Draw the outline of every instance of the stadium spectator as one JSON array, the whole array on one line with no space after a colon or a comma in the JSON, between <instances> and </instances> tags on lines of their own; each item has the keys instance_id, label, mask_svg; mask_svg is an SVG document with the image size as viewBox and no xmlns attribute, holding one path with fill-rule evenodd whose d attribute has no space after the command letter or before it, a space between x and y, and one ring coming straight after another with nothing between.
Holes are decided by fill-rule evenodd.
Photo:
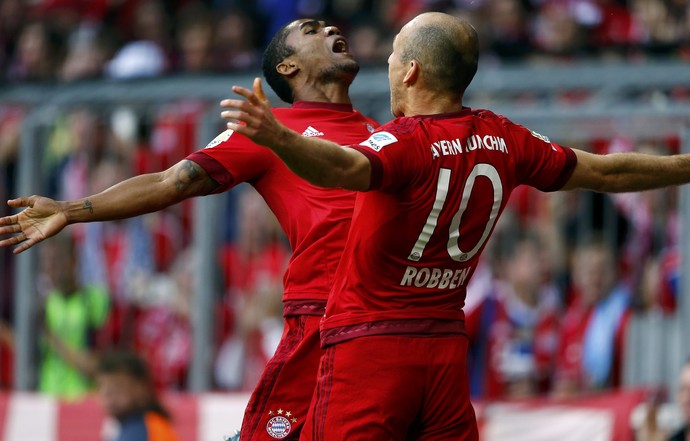
<instances>
[{"instance_id":1,"label":"stadium spectator","mask_svg":"<svg viewBox=\"0 0 690 441\"><path fill-rule=\"evenodd\" d=\"M261 59L261 53L255 42L254 35L257 33L255 29L258 23L239 11L229 11L222 16L217 22L214 43L214 56L216 70L221 71L226 71L245 70L258 67Z\"/></svg>"},{"instance_id":2,"label":"stadium spectator","mask_svg":"<svg viewBox=\"0 0 690 441\"><path fill-rule=\"evenodd\" d=\"M26 24L26 14L27 4L22 0L6 0L0 3L0 81L6 77L10 61L13 57L21 31Z\"/></svg>"},{"instance_id":3,"label":"stadium spectator","mask_svg":"<svg viewBox=\"0 0 690 441\"><path fill-rule=\"evenodd\" d=\"M146 360L152 371L155 385L158 390L184 390L187 385L187 377L192 355L192 332L190 323L191 311L190 303L192 298L191 283L193 274L189 265L192 258L190 249L178 253L177 259L168 272L151 274L140 278L130 289L131 298L128 304L136 313L133 323L133 349Z\"/></svg>"},{"instance_id":4,"label":"stadium spectator","mask_svg":"<svg viewBox=\"0 0 690 441\"><path fill-rule=\"evenodd\" d=\"M106 413L117 421L118 425L116 433L108 436L107 441L176 441L178 438L172 425L170 414L160 401L154 387L154 381L144 360L132 353L122 352L113 352L102 355L98 363L97 372L97 381L99 394Z\"/></svg>"},{"instance_id":5,"label":"stadium spectator","mask_svg":"<svg viewBox=\"0 0 690 441\"><path fill-rule=\"evenodd\" d=\"M630 9L624 4L616 0L599 0L594 3L597 10L598 20L592 30L591 37L591 43L596 47L604 51L610 48L627 48L635 42L636 38L636 27Z\"/></svg>"},{"instance_id":6,"label":"stadium spectator","mask_svg":"<svg viewBox=\"0 0 690 441\"><path fill-rule=\"evenodd\" d=\"M156 0L141 0L136 4L131 25L126 28L130 33L128 41L119 49L113 58L108 64L106 70L108 76L119 79L158 76L168 72L172 63L171 30L170 21L163 2Z\"/></svg>"},{"instance_id":7,"label":"stadium spectator","mask_svg":"<svg viewBox=\"0 0 690 441\"><path fill-rule=\"evenodd\" d=\"M377 22L373 21L362 21L352 27L350 40L351 50L362 65L368 65L372 66L382 63L386 56L386 45L382 43L385 39L385 36Z\"/></svg>"},{"instance_id":8,"label":"stadium spectator","mask_svg":"<svg viewBox=\"0 0 690 441\"><path fill-rule=\"evenodd\" d=\"M533 49L529 37L529 27L523 7L522 3L518 0L494 0L487 4L486 19L486 34L489 38L490 44L489 49L491 53L507 61L513 61L517 59L524 59Z\"/></svg>"},{"instance_id":9,"label":"stadium spectator","mask_svg":"<svg viewBox=\"0 0 690 441\"><path fill-rule=\"evenodd\" d=\"M633 306L644 312L660 312L666 315L672 315L677 309L680 274L680 258L678 246L673 246L662 250L658 253L647 258L644 264L640 281Z\"/></svg>"},{"instance_id":10,"label":"stadium spectator","mask_svg":"<svg viewBox=\"0 0 690 441\"><path fill-rule=\"evenodd\" d=\"M68 82L89 79L99 78L103 76L105 67L108 60L112 58L115 45L113 37L108 30L103 28L99 29L95 26L90 26L84 25L74 31L70 38L68 50L64 62L61 66L59 76L62 81Z\"/></svg>"},{"instance_id":11,"label":"stadium spectator","mask_svg":"<svg viewBox=\"0 0 690 441\"><path fill-rule=\"evenodd\" d=\"M536 58L540 60L557 59L570 59L584 55L585 43L585 33L565 4L558 2L545 2L534 18L532 38L537 49Z\"/></svg>"},{"instance_id":12,"label":"stadium spectator","mask_svg":"<svg viewBox=\"0 0 690 441\"><path fill-rule=\"evenodd\" d=\"M116 54L112 60L107 63L106 71L108 76L115 79L128 79L146 77L153 77L162 75L168 68L168 63L164 53L160 47L151 41L142 40L129 43L120 49Z\"/></svg>"},{"instance_id":13,"label":"stadium spectator","mask_svg":"<svg viewBox=\"0 0 690 441\"><path fill-rule=\"evenodd\" d=\"M214 66L214 58L213 47L215 35L215 31L212 20L209 13L203 9L197 11L195 10L187 11L184 17L180 22L178 26L177 43L179 50L176 68L180 71L186 73L201 73L213 71Z\"/></svg>"},{"instance_id":14,"label":"stadium spectator","mask_svg":"<svg viewBox=\"0 0 690 441\"><path fill-rule=\"evenodd\" d=\"M235 85L232 90L245 99L224 99L222 116L230 121L226 126L272 149L292 170L311 182L324 187L343 187L368 193L359 195L352 225L321 326L321 336L326 352L303 437L346 439L366 433L368 437L412 437L432 432L437 436L477 439L476 419L470 403L465 359L467 344L462 310L467 280L476 267L481 250L514 187L525 183L547 191L587 188L604 192L626 192L690 182L690 155L662 157L627 154L602 156L564 147L488 111L463 108L462 98L476 71L478 55L477 33L467 22L445 14L422 14L404 26L396 37L389 61L392 114L398 118L382 127L368 139L348 149L322 139L306 138L282 125L274 118L257 77L253 91ZM597 381L608 364L597 360L602 344L583 355L583 364L591 375L590 381ZM614 338L607 323L594 316L591 327ZM621 314L620 297L617 293L607 305L612 312ZM499 136L508 137L510 147L502 147ZM485 195L471 198L472 191Z\"/></svg>"},{"instance_id":15,"label":"stadium spectator","mask_svg":"<svg viewBox=\"0 0 690 441\"><path fill-rule=\"evenodd\" d=\"M187 379L192 353L192 332L190 323L193 288L193 254L189 248L177 250L172 263L159 271L144 271L136 272L131 269L127 270L129 281L126 288L127 297L119 301L118 306L120 310L119 322L110 321L109 336L105 336L110 346L130 348L142 356L150 367L157 390L184 390L187 385ZM151 258L155 256L152 248L139 250Z\"/></svg>"},{"instance_id":16,"label":"stadium spectator","mask_svg":"<svg viewBox=\"0 0 690 441\"><path fill-rule=\"evenodd\" d=\"M43 283L46 290L43 311L43 338L40 354L39 391L67 399L75 399L83 397L91 388L92 380L95 373L95 358L93 345L94 335L105 322L108 312L109 295L103 285L83 285L78 280L78 267L79 263L78 248L69 235L62 235L50 246L42 249L41 262L46 278Z\"/></svg>"},{"instance_id":17,"label":"stadium spectator","mask_svg":"<svg viewBox=\"0 0 690 441\"><path fill-rule=\"evenodd\" d=\"M678 188L664 188L638 193L628 193L612 195L611 199L618 213L624 218L629 232L620 238L621 247L618 251L621 265L621 277L627 280L631 286L637 284L644 271L643 266L649 257L658 255L666 249L679 242L680 232L677 205L677 198ZM626 137L618 136L610 140L605 147L605 152L612 153L632 151L653 155L660 155L677 152L678 148L673 148L669 142L644 140L636 143Z\"/></svg>"},{"instance_id":18,"label":"stadium spectator","mask_svg":"<svg viewBox=\"0 0 690 441\"><path fill-rule=\"evenodd\" d=\"M62 60L64 47L59 35L55 34L48 23L39 21L34 21L23 27L21 34L17 43L17 47L7 75L10 80L17 81L52 81L56 79L58 70Z\"/></svg>"},{"instance_id":19,"label":"stadium spectator","mask_svg":"<svg viewBox=\"0 0 690 441\"><path fill-rule=\"evenodd\" d=\"M641 424L637 429L635 441L687 441L690 437L690 360L686 360L681 369L678 379L678 388L676 392L676 397L678 408L680 415L680 427L674 424L669 424L669 420L673 421L675 419L667 417L663 418L660 411L664 404L664 395L663 390L658 390L651 394L650 399L646 404L645 414Z\"/></svg>"},{"instance_id":20,"label":"stadium spectator","mask_svg":"<svg viewBox=\"0 0 690 441\"><path fill-rule=\"evenodd\" d=\"M171 18L167 8L171 7L161 0L139 0L134 2L134 13L131 25L127 27L127 31L131 32L131 40L136 41L147 41L155 44L164 54L169 55L172 33Z\"/></svg>"},{"instance_id":21,"label":"stadium spectator","mask_svg":"<svg viewBox=\"0 0 690 441\"><path fill-rule=\"evenodd\" d=\"M679 8L681 3L677 2L658 0L636 0L631 3L630 7L638 29L638 42L653 54L666 53L672 50L677 43L687 39L688 33L687 27L684 28L683 19L688 17L687 6Z\"/></svg>"},{"instance_id":22,"label":"stadium spectator","mask_svg":"<svg viewBox=\"0 0 690 441\"><path fill-rule=\"evenodd\" d=\"M44 154L42 170L45 174L45 180L51 194L67 197L71 195L80 195L88 192L92 177L95 181L102 176L98 171L105 172L98 165L107 153L107 131L103 122L99 116L86 107L80 106L58 116L54 121Z\"/></svg>"},{"instance_id":23,"label":"stadium spectator","mask_svg":"<svg viewBox=\"0 0 690 441\"><path fill-rule=\"evenodd\" d=\"M492 293L479 305L466 314L466 323L469 339L470 386L472 395L489 399L531 396L548 392L551 386L557 348L560 319L560 294L553 284L544 281L543 259L540 255L544 249L542 242L535 234L524 233L497 265L505 268L504 280L494 280Z\"/></svg>"},{"instance_id":24,"label":"stadium spectator","mask_svg":"<svg viewBox=\"0 0 690 441\"><path fill-rule=\"evenodd\" d=\"M282 276L287 268L290 252L282 241L279 226L274 216L265 205L257 192L250 188L243 188L238 199L237 225L236 240L221 247L220 263L225 280L226 295L221 307L225 309L219 324L227 329L221 329L219 352L214 369L216 384L225 389L252 390L258 382L263 368L274 353L282 330L280 296L282 289Z\"/></svg>"},{"instance_id":25,"label":"stadium spectator","mask_svg":"<svg viewBox=\"0 0 690 441\"><path fill-rule=\"evenodd\" d=\"M560 396L568 396L582 392L617 387L621 384L623 344L628 321L631 314L630 304L631 294L628 286L619 279L618 262L610 245L600 239L593 239L577 246L573 253L571 266L573 298L563 317L555 378L554 393Z\"/></svg>"},{"instance_id":26,"label":"stadium spectator","mask_svg":"<svg viewBox=\"0 0 690 441\"><path fill-rule=\"evenodd\" d=\"M154 271L155 265L153 252L152 233L143 219L127 219L106 224L95 223L84 225L82 247L86 257L80 269L83 280L107 284L115 302L127 302L131 300L131 284L141 277L146 277ZM108 188L126 176L126 166L119 161L110 159L101 162L94 169L94 174L88 182L89 186L78 193L66 193L72 195L82 195L91 190L98 192Z\"/></svg>"}]
</instances>

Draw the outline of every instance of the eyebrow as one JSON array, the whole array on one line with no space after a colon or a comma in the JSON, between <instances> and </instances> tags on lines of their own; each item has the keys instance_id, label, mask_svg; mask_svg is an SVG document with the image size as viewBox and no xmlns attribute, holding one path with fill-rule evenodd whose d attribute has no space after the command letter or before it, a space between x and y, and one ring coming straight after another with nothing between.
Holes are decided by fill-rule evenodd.
<instances>
[{"instance_id":1,"label":"eyebrow","mask_svg":"<svg viewBox=\"0 0 690 441\"><path fill-rule=\"evenodd\" d=\"M309 20L304 22L303 22L299 25L299 29L302 30L304 27L309 26L317 26L321 25L322 22L315 20Z\"/></svg>"}]
</instances>

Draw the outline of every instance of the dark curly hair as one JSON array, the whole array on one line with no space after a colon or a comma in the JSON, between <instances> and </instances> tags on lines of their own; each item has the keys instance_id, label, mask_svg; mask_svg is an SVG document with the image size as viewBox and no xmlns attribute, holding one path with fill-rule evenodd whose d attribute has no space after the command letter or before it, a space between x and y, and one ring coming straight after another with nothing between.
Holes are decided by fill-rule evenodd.
<instances>
[{"instance_id":1,"label":"dark curly hair","mask_svg":"<svg viewBox=\"0 0 690 441\"><path fill-rule=\"evenodd\" d=\"M295 49L286 44L286 39L289 32L287 27L292 23L288 23L279 29L273 37L267 47L264 53L262 63L262 68L264 76L267 82L280 99L288 103L294 102L293 92L285 77L277 72L276 66L289 56L295 53Z\"/></svg>"}]
</instances>

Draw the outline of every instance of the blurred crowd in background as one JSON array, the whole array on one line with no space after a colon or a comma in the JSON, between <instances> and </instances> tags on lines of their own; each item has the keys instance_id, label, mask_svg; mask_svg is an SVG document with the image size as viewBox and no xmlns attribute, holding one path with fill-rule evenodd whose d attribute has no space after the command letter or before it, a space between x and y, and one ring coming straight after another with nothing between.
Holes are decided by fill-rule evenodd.
<instances>
[{"instance_id":1,"label":"blurred crowd in background","mask_svg":"<svg viewBox=\"0 0 690 441\"><path fill-rule=\"evenodd\" d=\"M0 77L8 81L72 81L97 77L122 78L180 73L223 72L250 69L258 67L264 45L282 24L299 17L319 17L337 26L348 36L351 50L362 64L384 65L389 54L393 36L407 20L425 10L440 10L468 18L478 28L484 63L517 61L560 62L583 58L640 60L650 57L690 58L690 3L686 0L259 0L255 1L223 0L4 0L0 4Z\"/></svg>"},{"instance_id":2,"label":"blurred crowd in background","mask_svg":"<svg viewBox=\"0 0 690 441\"><path fill-rule=\"evenodd\" d=\"M224 72L257 68L264 43L282 23L299 16L324 17L344 31L356 56L363 64L385 65L393 35L404 22L422 10L438 9L469 17L479 29L486 61L563 61L593 57L637 59L658 55L690 59L690 3L686 0L403 0L269 0L247 1L65 0L31 1L3 0L0 4L0 74L7 82L68 81L103 77L126 78L177 73ZM579 192L547 195L521 187L515 192L471 282L466 310L471 346L471 376L473 396L489 399L547 394L562 396L617 387L621 384L621 360L627 320L634 310L670 315L676 308L679 226L676 189L610 196ZM52 240L37 246L41 276L37 282L40 300L37 389L66 398L77 398L91 391L97 354L112 348L134 350L146 358L159 389L186 390L192 354L191 308L194 286L192 241L193 201L187 201L169 209L130 220L72 226ZM282 279L291 251L274 217L251 186L241 186L226 195L217 259L219 289L215 300L213 386L219 390L249 391L254 387L282 332ZM145 113L124 107L106 111L88 107L66 108L48 129L40 166L47 197L72 199L98 192L129 176L165 169L200 147L197 143L197 121L207 104L192 99L160 103ZM0 200L18 196L15 181L24 107L0 102ZM0 252L0 376L4 388L12 385L13 258L7 249ZM620 137L571 146L602 153L633 150L661 154L678 152L679 139L650 139L641 143ZM11 213L3 202L0 215Z\"/></svg>"}]
</instances>

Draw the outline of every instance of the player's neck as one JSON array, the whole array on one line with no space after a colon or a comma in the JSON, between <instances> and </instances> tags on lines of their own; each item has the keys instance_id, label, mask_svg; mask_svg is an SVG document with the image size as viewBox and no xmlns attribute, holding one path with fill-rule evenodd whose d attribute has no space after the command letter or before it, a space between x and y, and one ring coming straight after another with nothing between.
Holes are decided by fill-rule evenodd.
<instances>
[{"instance_id":1,"label":"player's neck","mask_svg":"<svg viewBox=\"0 0 690 441\"><path fill-rule=\"evenodd\" d=\"M294 89L294 95L295 101L306 101L331 103L352 104L349 95L349 84L345 85L340 83L330 83L326 84L319 84L303 85Z\"/></svg>"},{"instance_id":2,"label":"player's neck","mask_svg":"<svg viewBox=\"0 0 690 441\"><path fill-rule=\"evenodd\" d=\"M408 95L405 104L404 116L427 115L432 115L456 112L462 110L462 97L455 97L444 94L440 94L427 91L416 91Z\"/></svg>"}]
</instances>

